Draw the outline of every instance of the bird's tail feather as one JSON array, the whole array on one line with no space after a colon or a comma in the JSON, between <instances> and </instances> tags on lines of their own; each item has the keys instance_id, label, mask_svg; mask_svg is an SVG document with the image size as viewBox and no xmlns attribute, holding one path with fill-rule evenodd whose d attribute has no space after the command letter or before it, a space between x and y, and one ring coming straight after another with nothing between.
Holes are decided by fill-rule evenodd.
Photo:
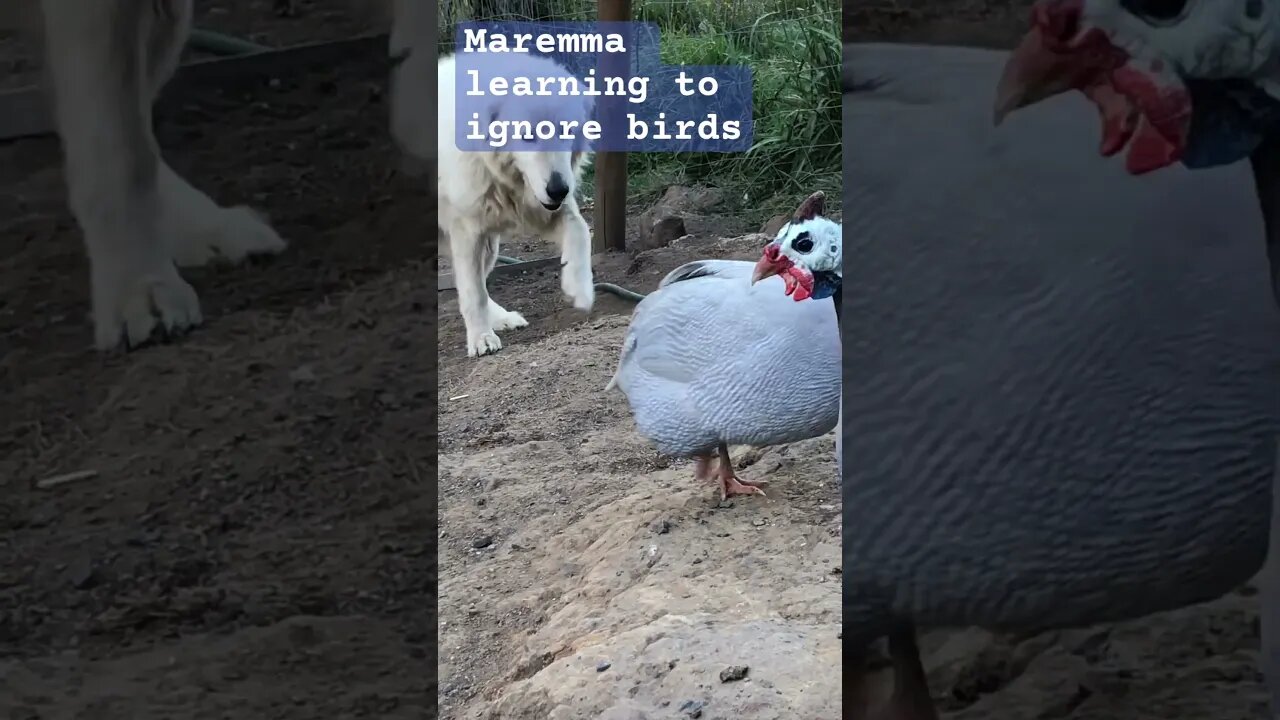
<instances>
[{"instance_id":1,"label":"bird's tail feather","mask_svg":"<svg viewBox=\"0 0 1280 720\"><path fill-rule=\"evenodd\" d=\"M604 389L606 393L618 387L618 381L621 375L627 359L630 353L636 347L636 337L629 332L621 349L617 368L614 374Z\"/></svg>"}]
</instances>

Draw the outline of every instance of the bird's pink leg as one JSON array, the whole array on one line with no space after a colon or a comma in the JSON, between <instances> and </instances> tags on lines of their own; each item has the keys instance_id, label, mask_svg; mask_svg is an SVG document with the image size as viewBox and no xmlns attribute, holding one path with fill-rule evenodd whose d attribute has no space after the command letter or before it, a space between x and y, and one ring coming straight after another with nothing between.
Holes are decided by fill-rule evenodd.
<instances>
[{"instance_id":1,"label":"bird's pink leg","mask_svg":"<svg viewBox=\"0 0 1280 720\"><path fill-rule=\"evenodd\" d=\"M889 635L889 650L894 668L894 690L892 698L880 717L886 720L938 720L938 714L929 690L926 674L922 664L914 624L904 624L894 629Z\"/></svg>"},{"instance_id":2,"label":"bird's pink leg","mask_svg":"<svg viewBox=\"0 0 1280 720\"><path fill-rule=\"evenodd\" d=\"M706 455L708 456L696 456L694 470L695 476L695 480L703 481L712 479L713 465L715 459L714 456Z\"/></svg>"},{"instance_id":3,"label":"bird's pink leg","mask_svg":"<svg viewBox=\"0 0 1280 720\"><path fill-rule=\"evenodd\" d=\"M768 485L763 481L746 481L738 478L734 472L726 444L720 443L718 450L719 461L717 471L717 480L720 487L722 500L735 495L766 495L761 486Z\"/></svg>"},{"instance_id":4,"label":"bird's pink leg","mask_svg":"<svg viewBox=\"0 0 1280 720\"><path fill-rule=\"evenodd\" d=\"M889 649L894 671L894 687L892 697L873 710L871 676L866 665L866 658L859 653L850 658L853 662L853 667L846 667L844 679L844 694L847 705L853 712L852 717L869 718L873 720L940 720L930 693L926 675L922 665L913 624L904 624L893 629L889 638Z\"/></svg>"}]
</instances>

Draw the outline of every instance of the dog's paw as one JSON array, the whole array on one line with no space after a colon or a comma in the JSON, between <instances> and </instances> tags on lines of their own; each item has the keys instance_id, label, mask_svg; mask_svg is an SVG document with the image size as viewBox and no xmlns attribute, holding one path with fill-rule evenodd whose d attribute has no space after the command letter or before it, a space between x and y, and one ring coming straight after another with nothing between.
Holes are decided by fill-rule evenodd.
<instances>
[{"instance_id":1,"label":"dog's paw","mask_svg":"<svg viewBox=\"0 0 1280 720\"><path fill-rule=\"evenodd\" d=\"M520 313L513 311L503 310L499 312L490 311L490 324L492 331L496 332L527 327L529 323Z\"/></svg>"},{"instance_id":2,"label":"dog's paw","mask_svg":"<svg viewBox=\"0 0 1280 720\"><path fill-rule=\"evenodd\" d=\"M123 345L127 351L142 347L155 337L166 339L183 333L203 322L196 291L178 274L172 263L164 262L159 270L151 273L133 273L123 268L112 268L94 275L94 303L95 343L99 350L108 351Z\"/></svg>"},{"instance_id":3,"label":"dog's paw","mask_svg":"<svg viewBox=\"0 0 1280 720\"><path fill-rule=\"evenodd\" d=\"M469 335L468 340L468 357L477 357L494 353L502 348L502 344L498 336L492 331L486 331Z\"/></svg>"},{"instance_id":4,"label":"dog's paw","mask_svg":"<svg viewBox=\"0 0 1280 720\"><path fill-rule=\"evenodd\" d=\"M584 311L590 311L593 305L595 293L593 277L589 267L583 270L578 270L566 265L562 272L561 284L563 292L570 300L575 308Z\"/></svg>"},{"instance_id":5,"label":"dog's paw","mask_svg":"<svg viewBox=\"0 0 1280 720\"><path fill-rule=\"evenodd\" d=\"M183 267L201 266L216 260L232 263L239 263L249 256L277 254L286 249L286 243L260 214L245 205L228 208L218 208L205 218L186 218L190 225L165 228L172 238L171 251L174 262Z\"/></svg>"}]
</instances>

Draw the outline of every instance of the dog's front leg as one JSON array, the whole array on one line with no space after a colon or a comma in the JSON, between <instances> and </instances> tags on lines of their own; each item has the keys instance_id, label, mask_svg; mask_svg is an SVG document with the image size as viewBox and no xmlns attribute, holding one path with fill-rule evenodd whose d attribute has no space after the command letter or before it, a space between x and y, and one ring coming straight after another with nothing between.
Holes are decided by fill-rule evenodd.
<instances>
[{"instance_id":1,"label":"dog's front leg","mask_svg":"<svg viewBox=\"0 0 1280 720\"><path fill-rule=\"evenodd\" d=\"M524 317L518 312L505 309L489 296L487 309L489 326L495 333L507 330L526 327L528 323ZM486 239L487 246L484 257L483 274L487 285L487 278L496 265L501 243L501 239L498 234L494 234Z\"/></svg>"},{"instance_id":2,"label":"dog's front leg","mask_svg":"<svg viewBox=\"0 0 1280 720\"><path fill-rule=\"evenodd\" d=\"M167 242L172 259L181 267L195 267L215 261L237 264L250 256L279 254L287 247L285 242L257 211L247 206L222 207L183 178L161 160L159 179L161 217L160 229Z\"/></svg>"},{"instance_id":3,"label":"dog's front leg","mask_svg":"<svg viewBox=\"0 0 1280 720\"><path fill-rule=\"evenodd\" d=\"M163 332L181 332L202 322L198 299L193 289L178 275L161 232L160 160L151 132L150 109L153 83L148 66L148 49L161 18L153 0L42 0L48 68L52 81L56 124L62 141L70 207L83 232L90 263L96 345L106 351L124 342L132 347L147 341L158 327Z\"/></svg>"},{"instance_id":4,"label":"dog's front leg","mask_svg":"<svg viewBox=\"0 0 1280 720\"><path fill-rule=\"evenodd\" d=\"M170 257L181 267L199 266L215 260L237 263L252 255L275 254L285 250L285 243L255 211L245 206L222 208L207 195L190 184L160 158L158 180L159 206L159 233L168 245ZM151 0L157 16L151 31L147 64L150 82L147 106L177 69L183 48L190 33L193 11L192 0ZM147 134L157 156L161 154L148 124Z\"/></svg>"},{"instance_id":5,"label":"dog's front leg","mask_svg":"<svg viewBox=\"0 0 1280 720\"><path fill-rule=\"evenodd\" d=\"M453 223L448 232L460 313L463 319L467 336L467 352L469 357L483 356L500 350L502 346L500 339L490 326L489 297L485 283L488 265L486 255L489 243L483 235L464 223Z\"/></svg>"},{"instance_id":6,"label":"dog's front leg","mask_svg":"<svg viewBox=\"0 0 1280 720\"><path fill-rule=\"evenodd\" d=\"M594 301L594 283L591 262L591 240L590 231L576 204L566 203L562 217L557 225L559 235L558 239L561 249L562 272L561 279L562 290L577 309L588 311L592 308Z\"/></svg>"}]
</instances>

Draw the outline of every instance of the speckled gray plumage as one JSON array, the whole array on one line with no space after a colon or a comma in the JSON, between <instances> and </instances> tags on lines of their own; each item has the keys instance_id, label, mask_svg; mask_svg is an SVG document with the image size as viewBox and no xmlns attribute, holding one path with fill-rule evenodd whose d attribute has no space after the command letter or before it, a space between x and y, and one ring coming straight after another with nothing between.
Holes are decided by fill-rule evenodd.
<instances>
[{"instance_id":1,"label":"speckled gray plumage","mask_svg":"<svg viewBox=\"0 0 1280 720\"><path fill-rule=\"evenodd\" d=\"M801 440L827 433L834 427L840 407L840 348L833 305L830 300L797 301L784 295L784 282L777 276L750 284L754 262L707 260L681 266L668 275L658 289L637 305L622 351L615 382L627 397L639 431L664 454L686 457L714 452L719 443L762 446Z\"/></svg>"},{"instance_id":2,"label":"speckled gray plumage","mask_svg":"<svg viewBox=\"0 0 1280 720\"><path fill-rule=\"evenodd\" d=\"M1269 291L1261 220L1247 164L1192 172L1178 167L1136 178L1096 153L1100 129L1093 107L1073 93L1021 112L998 129L991 126L991 100L1005 54L945 48L858 45L846 56L875 90L845 97L845 307L844 375L843 472L845 639L852 647L883 634L896 617L926 626L974 626L1027 631L1124 619L1217 597L1259 570L1267 544L1280 415L1280 318Z\"/></svg>"}]
</instances>

